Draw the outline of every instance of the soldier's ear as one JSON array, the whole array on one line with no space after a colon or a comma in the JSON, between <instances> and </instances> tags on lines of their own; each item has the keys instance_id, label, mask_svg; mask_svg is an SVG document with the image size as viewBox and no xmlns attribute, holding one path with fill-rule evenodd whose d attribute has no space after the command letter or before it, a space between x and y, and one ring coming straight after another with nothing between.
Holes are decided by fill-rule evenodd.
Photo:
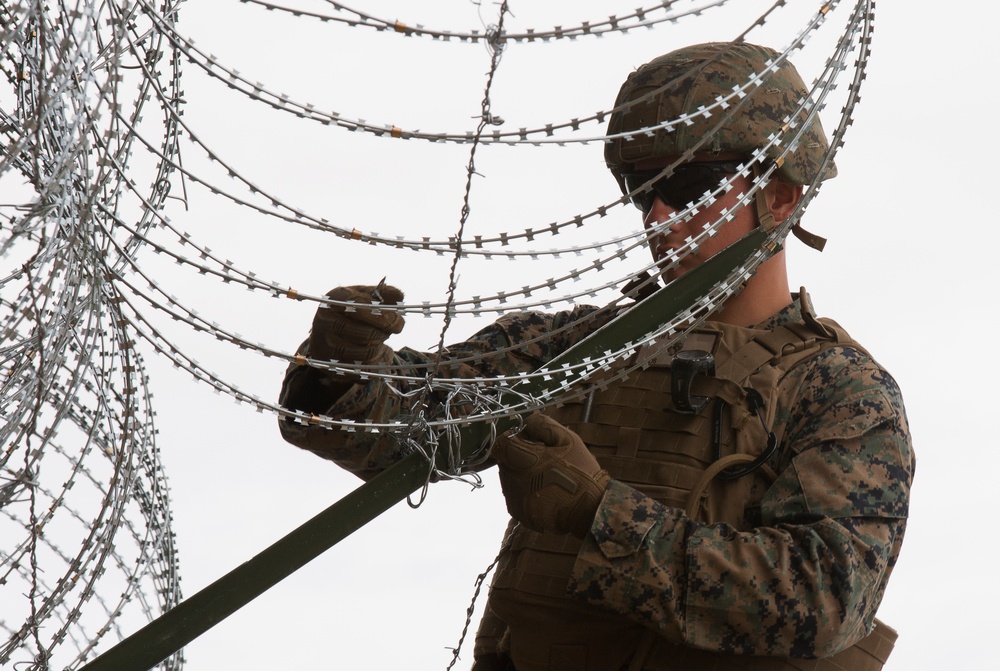
<instances>
[{"instance_id":1,"label":"soldier's ear","mask_svg":"<svg viewBox=\"0 0 1000 671\"><path fill-rule=\"evenodd\" d=\"M800 201L803 191L803 187L783 180L779 178L768 183L764 190L765 201L776 222L780 223L788 217Z\"/></svg>"}]
</instances>

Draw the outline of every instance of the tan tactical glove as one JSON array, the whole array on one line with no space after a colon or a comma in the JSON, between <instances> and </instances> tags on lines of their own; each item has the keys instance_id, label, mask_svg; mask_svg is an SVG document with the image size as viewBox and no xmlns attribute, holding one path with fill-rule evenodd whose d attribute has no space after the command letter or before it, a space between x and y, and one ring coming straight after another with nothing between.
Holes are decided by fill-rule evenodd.
<instances>
[{"instance_id":1,"label":"tan tactical glove","mask_svg":"<svg viewBox=\"0 0 1000 671\"><path fill-rule=\"evenodd\" d=\"M577 434L549 417L537 413L527 417L523 431L513 436L502 435L493 446L492 455L499 467L499 475L508 510L512 517L532 530L583 537L588 533L604 492L611 478L601 467Z\"/></svg>"},{"instance_id":2,"label":"tan tactical glove","mask_svg":"<svg viewBox=\"0 0 1000 671\"><path fill-rule=\"evenodd\" d=\"M405 319L397 312L376 307L357 307L333 305L323 305L318 308L313 321L308 354L313 358L333 360L348 363L369 363L385 359L388 347L383 344L389 336L401 332ZM395 287L384 285L380 287L370 286L357 286L339 287L327 293L327 297L336 300L365 304L378 303L391 306L403 300L403 293Z\"/></svg>"}]
</instances>

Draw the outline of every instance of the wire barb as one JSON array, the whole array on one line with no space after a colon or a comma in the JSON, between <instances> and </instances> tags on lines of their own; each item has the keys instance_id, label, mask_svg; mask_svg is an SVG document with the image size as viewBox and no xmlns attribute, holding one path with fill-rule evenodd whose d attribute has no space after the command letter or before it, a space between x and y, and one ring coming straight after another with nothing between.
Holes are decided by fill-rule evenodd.
<instances>
[{"instance_id":1,"label":"wire barb","mask_svg":"<svg viewBox=\"0 0 1000 671\"><path fill-rule=\"evenodd\" d=\"M808 185L798 208L747 261L643 341L622 343L584 362L523 374L498 365L530 347L544 351L632 304L616 292L644 272L655 277L693 255L733 214L726 212L676 250L662 267L646 261L646 231L614 222L629 198L570 193L545 217L524 206L508 219L489 200L500 170L484 158L497 147L524 152L608 143L604 125L614 108L575 110L565 119L536 104L522 121L495 82L525 53L541 62L550 47L653 28L667 32L747 3L709 0L655 2L630 12L541 26L514 16L508 3L474 3L477 11L496 14L470 29L428 28L417 20L378 17L329 0L319 12L257 0L244 0L227 20L275 31L288 24L296 31L353 31L368 48L415 60L417 40L437 40L454 55L471 43L491 60L484 83L476 71L479 110L430 118L431 130L408 125L410 106L359 111L367 101L318 84L283 91L287 74L332 60L291 61L277 48L266 65L199 45L180 18L183 0L55 3L0 1L0 321L0 592L6 637L0 640L0 668L77 669L133 620L150 620L181 600L169 489L157 445L156 409L145 358L154 357L236 404L316 430L371 433L423 455L428 465L424 487L411 505L421 505L432 482L450 478L478 488L497 426L526 412L585 395L584 380L606 385L642 365L644 356L701 324L743 285L796 223L822 185ZM402 314L434 319L430 359L370 364L322 361L289 350L289 323L330 300L284 261L306 259L322 245L325 260L362 259L370 250L394 270L416 253L421 274L442 279L439 296L392 307ZM222 95L232 115L269 121L255 143L277 138L288 146L334 147L310 153L317 160L359 155L347 141L411 151L467 150L464 191L458 219L435 229L418 207L373 212L364 225L345 212L360 181L384 192L406 181L354 162L328 202L311 198L316 190L264 173L248 148L205 120L217 117ZM829 165L845 142L870 56L874 2L830 0L793 15L797 3L773 2L732 38L751 41L762 27L790 26L776 63L806 55L817 65L795 119L833 118ZM358 420L283 407L274 400L273 375L264 384L248 373L292 364L394 390L402 414ZM490 351L445 351L460 320L538 310L567 312L583 302L606 306ZM741 99L768 80L765 70L702 110L614 137L622 141L703 121L724 125ZM783 160L802 143L805 124L787 120L768 145ZM750 157L744 174L760 173L738 205L749 206L774 172L762 150ZM482 424L482 443L472 456L459 459L461 427L470 423ZM730 179L676 215L676 221L696 216L735 184ZM555 390L533 396L518 392L520 383L555 378ZM199 94L184 90L182 72L199 79ZM180 652L159 665L173 671L184 665ZM255 240L267 241L267 254L254 258ZM370 297L383 303L384 277Z\"/></svg>"}]
</instances>

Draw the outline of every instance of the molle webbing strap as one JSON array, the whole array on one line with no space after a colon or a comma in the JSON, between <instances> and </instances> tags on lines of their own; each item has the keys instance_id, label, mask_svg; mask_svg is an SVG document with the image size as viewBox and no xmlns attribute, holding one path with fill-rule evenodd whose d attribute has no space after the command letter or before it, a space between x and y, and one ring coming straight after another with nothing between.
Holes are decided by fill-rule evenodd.
<instances>
[{"instance_id":1,"label":"molle webbing strap","mask_svg":"<svg viewBox=\"0 0 1000 671\"><path fill-rule=\"evenodd\" d=\"M881 671L891 653L898 635L895 630L876 619L871 633L854 645L830 657L812 660L798 659L788 659L789 670L802 671ZM749 671L755 671L756 667L750 667ZM765 671L765 667L761 667L761 671Z\"/></svg>"},{"instance_id":2,"label":"molle webbing strap","mask_svg":"<svg viewBox=\"0 0 1000 671\"><path fill-rule=\"evenodd\" d=\"M885 664L894 646L897 634L893 629L876 619L871 633L852 646L828 658L812 659L742 655L726 655L672 644L658 639L651 650L646 650L644 662L627 667L649 671L678 671L692 669L700 671L881 671Z\"/></svg>"},{"instance_id":3,"label":"molle webbing strap","mask_svg":"<svg viewBox=\"0 0 1000 671\"><path fill-rule=\"evenodd\" d=\"M717 377L732 380L742 385L755 372L768 362L778 357L811 349L819 339L828 340L835 342L851 342L850 337L836 325L818 320L808 309L807 303L803 303L801 311L805 324L793 322L779 326L770 331L761 331L757 333L726 360L717 365Z\"/></svg>"},{"instance_id":4,"label":"molle webbing strap","mask_svg":"<svg viewBox=\"0 0 1000 671\"><path fill-rule=\"evenodd\" d=\"M771 331L762 331L756 334L747 342L738 349L727 359L717 364L717 374L719 378L736 381L739 385L744 385L747 379L767 363L786 353L809 349L817 341L817 333L811 330L799 327L795 323L777 327Z\"/></svg>"},{"instance_id":5,"label":"molle webbing strap","mask_svg":"<svg viewBox=\"0 0 1000 671\"><path fill-rule=\"evenodd\" d=\"M848 344L853 348L859 349L867 354L867 351L852 339L845 329L832 319L817 317L805 287L800 287L800 291L792 296L798 301L803 324L817 334L839 344ZM802 332L802 324L791 323L784 326L797 332Z\"/></svg>"},{"instance_id":6,"label":"molle webbing strap","mask_svg":"<svg viewBox=\"0 0 1000 671\"><path fill-rule=\"evenodd\" d=\"M621 426L618 432L616 456L625 459L635 459L638 453L641 439L641 429L629 426Z\"/></svg>"},{"instance_id":7,"label":"molle webbing strap","mask_svg":"<svg viewBox=\"0 0 1000 671\"><path fill-rule=\"evenodd\" d=\"M646 629L643 633L636 650L635 654L629 664L627 671L642 671L643 663L648 657L651 650L656 640L656 633L651 629Z\"/></svg>"},{"instance_id":8,"label":"molle webbing strap","mask_svg":"<svg viewBox=\"0 0 1000 671\"><path fill-rule=\"evenodd\" d=\"M853 647L861 649L871 657L883 666L891 654L899 634L891 627L882 622L876 618L872 632Z\"/></svg>"},{"instance_id":9,"label":"molle webbing strap","mask_svg":"<svg viewBox=\"0 0 1000 671\"><path fill-rule=\"evenodd\" d=\"M717 363L716 374L721 379L732 380L741 385L758 369L781 352L780 347L775 349L774 345L763 338L756 336L742 346L727 359L721 363Z\"/></svg>"}]
</instances>

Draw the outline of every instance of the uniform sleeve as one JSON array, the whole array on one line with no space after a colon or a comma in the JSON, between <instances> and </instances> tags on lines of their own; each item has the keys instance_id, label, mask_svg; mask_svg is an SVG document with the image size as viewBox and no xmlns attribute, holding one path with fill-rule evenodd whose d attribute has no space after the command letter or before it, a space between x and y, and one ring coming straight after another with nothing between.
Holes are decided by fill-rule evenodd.
<instances>
[{"instance_id":1,"label":"uniform sleeve","mask_svg":"<svg viewBox=\"0 0 1000 671\"><path fill-rule=\"evenodd\" d=\"M350 384L340 383L334 375L308 366L293 364L286 371L279 398L280 404L289 410L348 421L359 428L327 428L291 415L279 418L280 435L287 441L333 462L367 480L405 456L405 449L391 433L363 430L366 423L388 422L406 416L409 412L413 396L406 396L418 383L407 387L396 382L391 385L382 379ZM555 313L521 312L508 315L480 331L467 341L447 348L439 359L445 363L437 372L437 378L496 377L534 371L602 322L594 314L597 308L582 306L569 311ZM393 375L423 379L427 369L421 366L436 361L434 354L403 348L384 361ZM309 339L299 347L298 354L309 355Z\"/></svg>"},{"instance_id":2,"label":"uniform sleeve","mask_svg":"<svg viewBox=\"0 0 1000 671\"><path fill-rule=\"evenodd\" d=\"M829 349L785 382L784 394L796 399L783 409L784 435L777 479L763 496L761 526L741 532L726 524L704 525L616 481L607 491L574 568L569 590L576 598L619 612L675 642L725 653L825 658L853 644L869 632L904 534L914 464L901 396L893 379L857 349Z\"/></svg>"}]
</instances>

